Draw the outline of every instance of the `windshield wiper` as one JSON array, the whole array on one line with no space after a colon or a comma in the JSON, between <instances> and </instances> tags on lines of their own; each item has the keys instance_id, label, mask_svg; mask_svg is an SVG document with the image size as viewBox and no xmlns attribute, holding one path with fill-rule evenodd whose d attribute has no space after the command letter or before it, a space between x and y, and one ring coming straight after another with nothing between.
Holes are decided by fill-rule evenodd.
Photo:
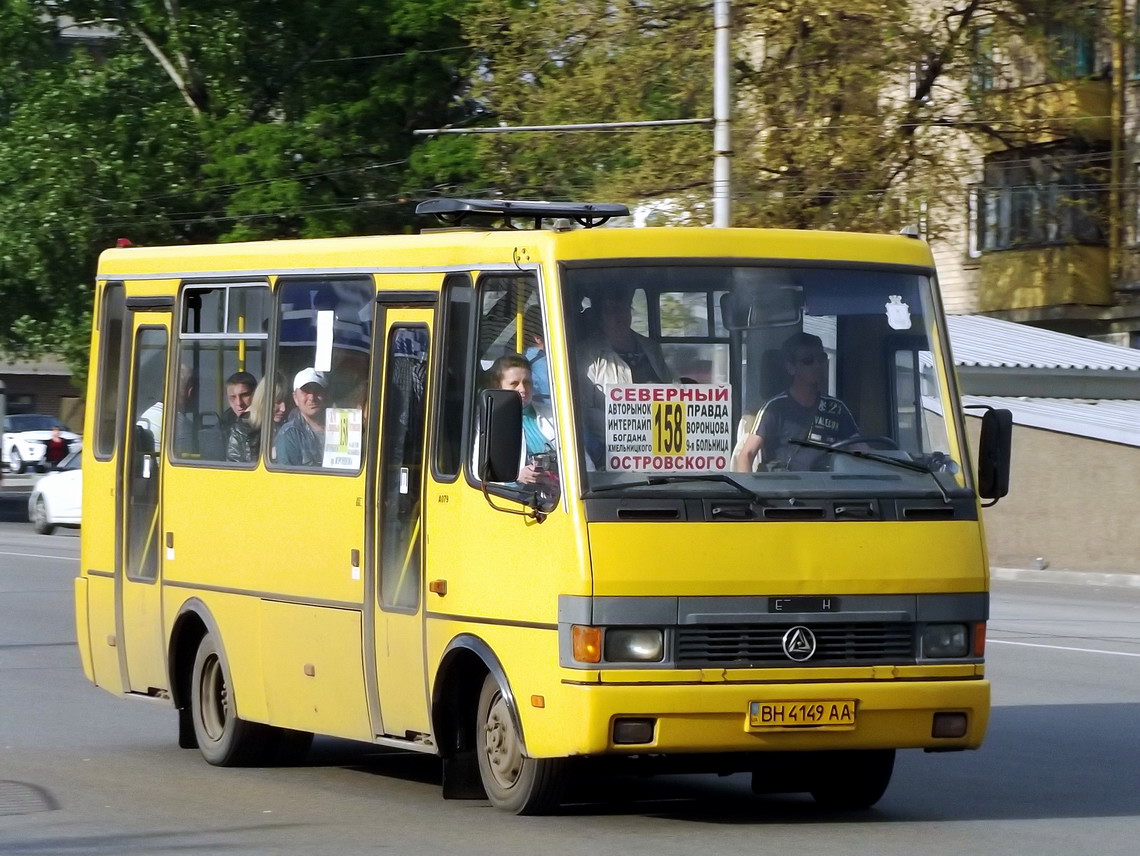
<instances>
[{"instance_id":1,"label":"windshield wiper","mask_svg":"<svg viewBox=\"0 0 1140 856\"><path fill-rule=\"evenodd\" d=\"M751 500L759 499L757 494L730 476L722 473L705 473L699 474L652 475L638 481L625 481L594 487L589 490L589 494L606 492L631 487L649 486L692 481L712 481L729 485Z\"/></svg>"},{"instance_id":2,"label":"windshield wiper","mask_svg":"<svg viewBox=\"0 0 1140 856\"><path fill-rule=\"evenodd\" d=\"M866 459L931 476L944 502L950 505L950 498L934 472L929 467L910 461L906 461L867 451L832 446L815 441L796 439L788 439L789 444L816 449L822 451L846 455L860 459Z\"/></svg>"}]
</instances>

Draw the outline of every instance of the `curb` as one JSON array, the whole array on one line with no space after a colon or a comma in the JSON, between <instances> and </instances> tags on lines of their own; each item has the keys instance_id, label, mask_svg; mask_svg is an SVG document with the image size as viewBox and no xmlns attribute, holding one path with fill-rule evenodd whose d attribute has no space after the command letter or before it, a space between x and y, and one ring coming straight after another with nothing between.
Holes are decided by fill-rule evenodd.
<instances>
[{"instance_id":1,"label":"curb","mask_svg":"<svg viewBox=\"0 0 1140 856\"><path fill-rule=\"evenodd\" d=\"M1125 588L1140 588L1140 574L1098 572L1058 571L1029 569L990 567L991 579L1008 581L1078 585Z\"/></svg>"}]
</instances>

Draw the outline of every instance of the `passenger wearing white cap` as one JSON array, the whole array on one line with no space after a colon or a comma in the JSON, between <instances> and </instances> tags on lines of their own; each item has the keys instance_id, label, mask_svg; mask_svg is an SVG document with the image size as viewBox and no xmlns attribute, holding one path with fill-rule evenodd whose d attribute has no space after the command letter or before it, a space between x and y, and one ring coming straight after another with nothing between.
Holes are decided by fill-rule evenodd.
<instances>
[{"instance_id":1,"label":"passenger wearing white cap","mask_svg":"<svg viewBox=\"0 0 1140 856\"><path fill-rule=\"evenodd\" d=\"M293 381L293 397L295 408L282 425L275 439L274 450L277 463L290 466L322 466L323 460L328 379L326 374L308 366L297 373Z\"/></svg>"}]
</instances>

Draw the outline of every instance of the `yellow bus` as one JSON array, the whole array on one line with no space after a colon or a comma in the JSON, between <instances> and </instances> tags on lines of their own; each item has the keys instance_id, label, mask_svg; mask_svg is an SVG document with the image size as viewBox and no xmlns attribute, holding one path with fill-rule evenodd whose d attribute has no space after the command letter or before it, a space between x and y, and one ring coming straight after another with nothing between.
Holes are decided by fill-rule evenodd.
<instances>
[{"instance_id":1,"label":"yellow bus","mask_svg":"<svg viewBox=\"0 0 1140 856\"><path fill-rule=\"evenodd\" d=\"M742 229L590 228L626 211L623 206L436 199L420 206L451 224L422 234L108 250L100 257L87 403L81 569L74 588L79 645L87 678L115 695L163 701L177 710L179 742L217 766L281 763L302 758L315 733L441 756L445 798L481 798L516 814L556 808L569 772L600 757L658 770L750 771L755 792L810 792L823 806L869 807L889 784L896 749L965 750L982 744L990 704L983 655L989 581L978 499L1001 497L1008 485L1009 414L986 414L976 476L971 467L930 249L912 237ZM489 218L524 228L466 228Z\"/></svg>"}]
</instances>

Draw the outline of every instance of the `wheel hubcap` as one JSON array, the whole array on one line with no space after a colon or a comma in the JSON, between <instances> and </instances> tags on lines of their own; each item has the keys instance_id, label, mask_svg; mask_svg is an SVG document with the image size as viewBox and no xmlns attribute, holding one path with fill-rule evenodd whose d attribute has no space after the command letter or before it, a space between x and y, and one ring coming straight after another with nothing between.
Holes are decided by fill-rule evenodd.
<instances>
[{"instance_id":1,"label":"wheel hubcap","mask_svg":"<svg viewBox=\"0 0 1140 856\"><path fill-rule=\"evenodd\" d=\"M230 712L229 707L228 689L223 674L220 661L216 655L212 655L204 665L199 690L199 703L203 728L211 741L219 741L224 735Z\"/></svg>"},{"instance_id":2,"label":"wheel hubcap","mask_svg":"<svg viewBox=\"0 0 1140 856\"><path fill-rule=\"evenodd\" d=\"M42 526L46 525L47 521L46 509L45 504L41 497L37 502L35 508L35 522L38 526Z\"/></svg>"},{"instance_id":3,"label":"wheel hubcap","mask_svg":"<svg viewBox=\"0 0 1140 856\"><path fill-rule=\"evenodd\" d=\"M499 785L508 789L517 783L522 769L523 758L519 741L510 716L508 707L501 694L497 694L490 708L485 725L485 750L492 774Z\"/></svg>"}]
</instances>

